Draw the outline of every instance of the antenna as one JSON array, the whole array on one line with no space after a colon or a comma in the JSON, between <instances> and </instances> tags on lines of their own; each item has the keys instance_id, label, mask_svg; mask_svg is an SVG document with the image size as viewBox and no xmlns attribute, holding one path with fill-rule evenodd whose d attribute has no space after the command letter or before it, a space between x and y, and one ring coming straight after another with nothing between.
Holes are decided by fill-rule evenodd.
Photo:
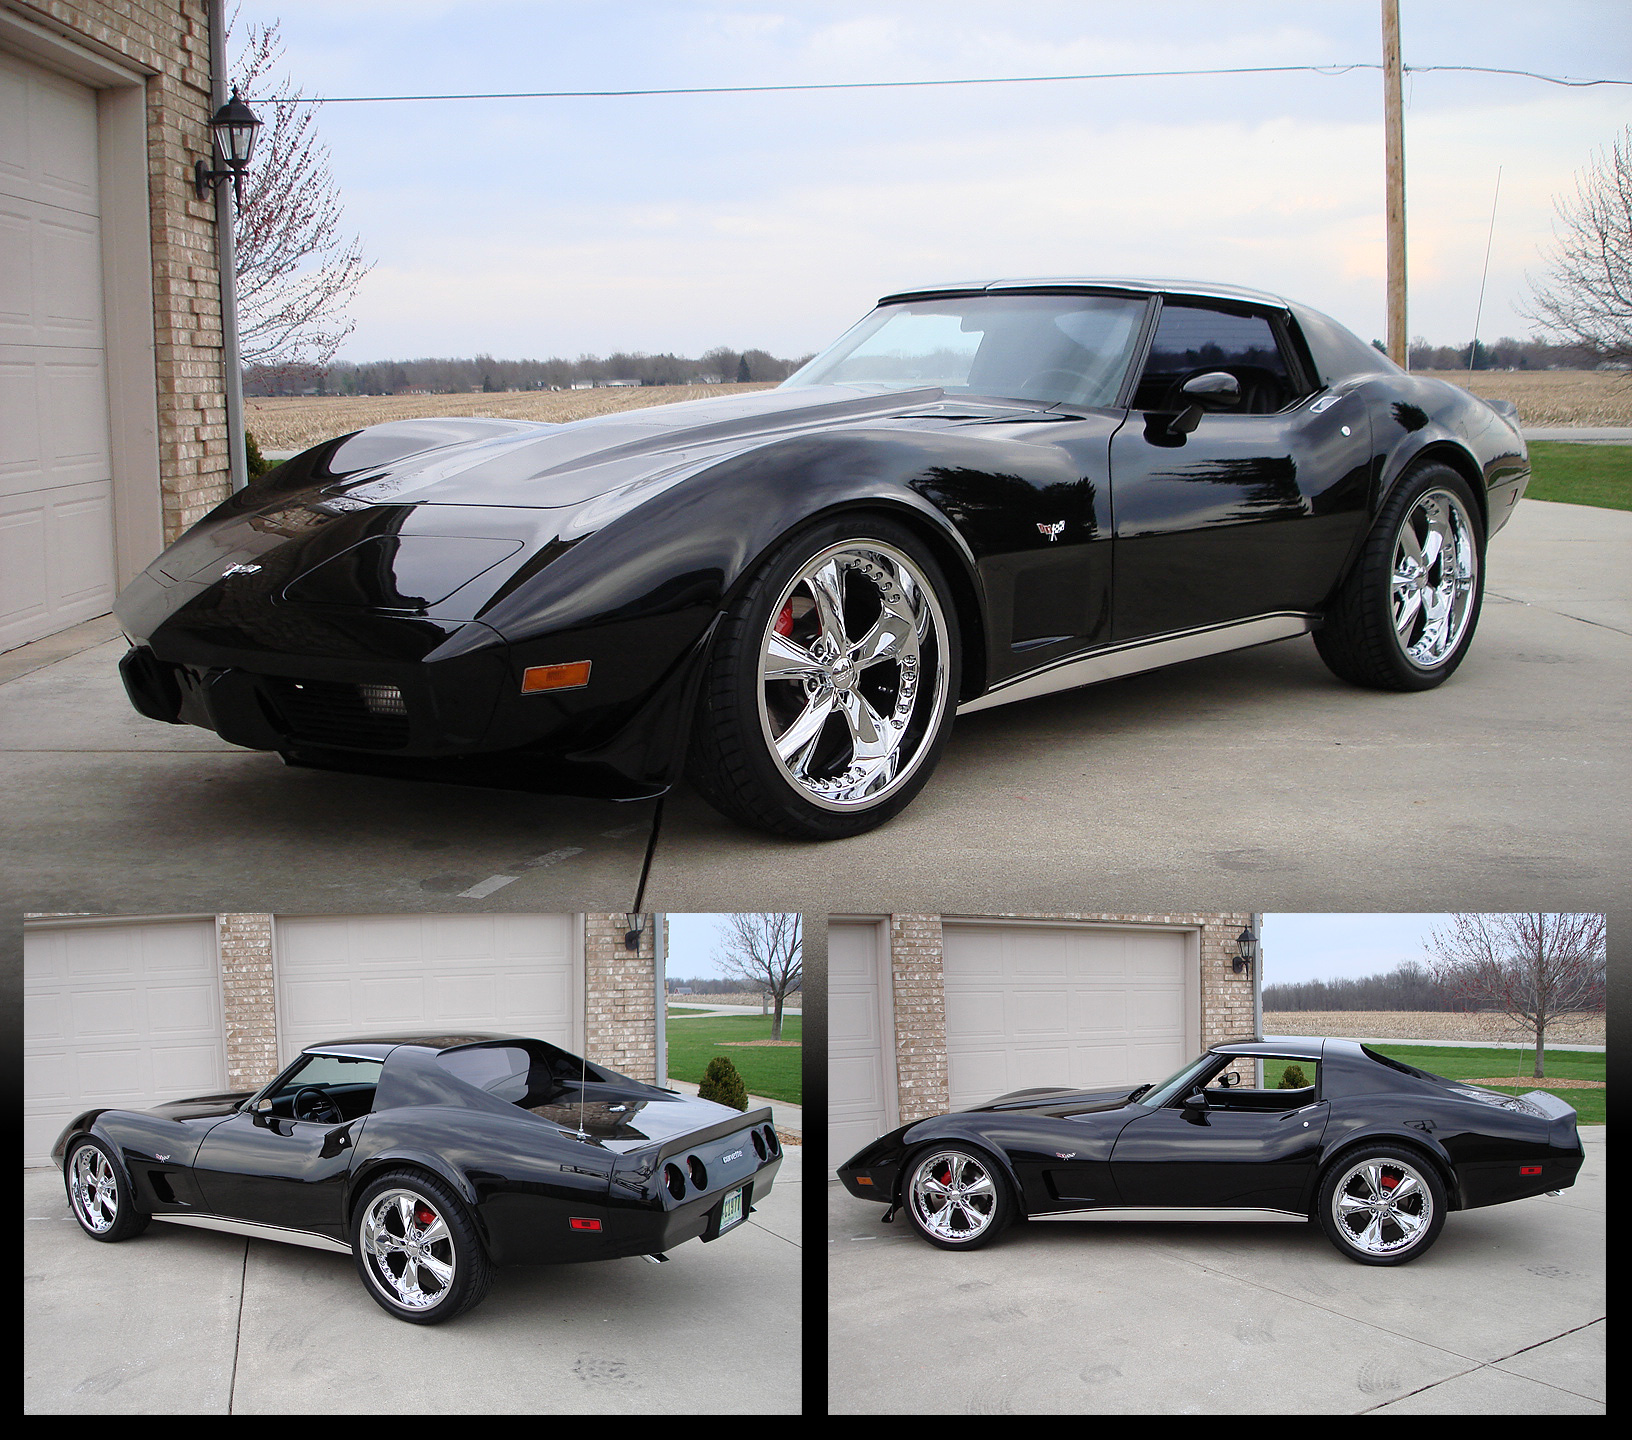
<instances>
[{"instance_id":1,"label":"antenna","mask_svg":"<svg viewBox=\"0 0 1632 1440\"><path fill-rule=\"evenodd\" d=\"M1477 351L1477 337L1482 309L1482 305L1492 245L1502 167L1498 166L1489 233L1487 237L1487 245L1472 340L1470 347L1469 373L1474 370Z\"/></svg>"},{"instance_id":2,"label":"antenna","mask_svg":"<svg viewBox=\"0 0 1632 1440\"><path fill-rule=\"evenodd\" d=\"M587 1086L587 1059L581 1055L580 1111L579 1124L575 1138L582 1142L588 1142L590 1138L585 1128L585 1093Z\"/></svg>"}]
</instances>

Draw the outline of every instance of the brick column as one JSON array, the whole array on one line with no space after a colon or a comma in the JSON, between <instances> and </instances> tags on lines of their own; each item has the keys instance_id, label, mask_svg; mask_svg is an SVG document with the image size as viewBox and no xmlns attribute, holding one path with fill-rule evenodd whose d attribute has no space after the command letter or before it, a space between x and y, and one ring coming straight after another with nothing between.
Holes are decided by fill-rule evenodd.
<instances>
[{"instance_id":1,"label":"brick column","mask_svg":"<svg viewBox=\"0 0 1632 1440\"><path fill-rule=\"evenodd\" d=\"M229 1090L255 1090L272 1078L278 1069L275 994L272 953L272 914L233 913L216 915Z\"/></svg>"},{"instance_id":2,"label":"brick column","mask_svg":"<svg viewBox=\"0 0 1632 1440\"><path fill-rule=\"evenodd\" d=\"M1200 940L1202 1024L1202 1046L1206 1048L1223 1041L1251 1037L1254 1032L1254 987L1258 980L1257 970L1236 974L1231 963L1237 952L1236 940L1241 930L1251 922L1251 912L1228 912L1195 917L1202 921ZM1240 1073L1245 1084L1253 1084L1255 1067L1252 1061L1239 1061L1230 1067Z\"/></svg>"},{"instance_id":3,"label":"brick column","mask_svg":"<svg viewBox=\"0 0 1632 1440\"><path fill-rule=\"evenodd\" d=\"M890 919L890 962L895 1028L895 1049L900 1120L904 1123L941 1113L949 1109L941 917L937 914L891 914Z\"/></svg>"},{"instance_id":4,"label":"brick column","mask_svg":"<svg viewBox=\"0 0 1632 1440\"><path fill-rule=\"evenodd\" d=\"M628 917L622 912L588 914L585 918L585 1057L642 1081L656 1082L656 983L652 915L645 915L638 952L624 948Z\"/></svg>"}]
</instances>

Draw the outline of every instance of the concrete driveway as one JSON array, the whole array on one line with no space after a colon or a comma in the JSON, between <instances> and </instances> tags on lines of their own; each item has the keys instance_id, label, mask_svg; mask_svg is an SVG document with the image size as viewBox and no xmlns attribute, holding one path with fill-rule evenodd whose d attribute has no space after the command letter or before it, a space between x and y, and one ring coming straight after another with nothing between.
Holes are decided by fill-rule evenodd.
<instances>
[{"instance_id":1,"label":"concrete driveway","mask_svg":"<svg viewBox=\"0 0 1632 1440\"><path fill-rule=\"evenodd\" d=\"M394 1320L371 1301L347 1256L156 1223L134 1240L107 1246L86 1238L68 1212L60 1174L48 1170L25 1173L24 1413L280 1414L687 1413L797 1414L801 1406L801 1151L790 1146L772 1193L737 1232L707 1246L687 1241L660 1267L636 1258L591 1264L501 1268L489 1295L475 1310L443 1326L421 1327Z\"/></svg>"},{"instance_id":2,"label":"concrete driveway","mask_svg":"<svg viewBox=\"0 0 1632 1440\"><path fill-rule=\"evenodd\" d=\"M1581 1127L1588 1157L1576 1185L1561 1194L1451 1215L1433 1249L1417 1262L1398 1268L1360 1266L1340 1256L1315 1224L1148 1224L1036 1222L1016 1227L985 1249L961 1255L934 1249L916 1237L902 1217L884 1227L879 1210L829 1182L829 1409L834 1413L1411 1413L1602 1414L1605 1410L1605 1127Z\"/></svg>"},{"instance_id":3,"label":"concrete driveway","mask_svg":"<svg viewBox=\"0 0 1632 1440\"><path fill-rule=\"evenodd\" d=\"M868 836L822 845L773 840L727 823L684 786L665 801L643 908L669 910L1023 911L1601 909L1628 892L1632 751L1625 743L1626 699L1632 692L1632 513L1525 501L1490 547L1488 603L1469 659L1443 688L1415 696L1362 691L1334 680L1306 637L964 717L926 791L901 817ZM107 621L1 658L0 763L0 842L8 857L0 898L29 910L106 912L624 909L633 905L656 809L289 770L274 757L229 747L202 730L146 722L128 708L114 670L123 646Z\"/></svg>"}]
</instances>

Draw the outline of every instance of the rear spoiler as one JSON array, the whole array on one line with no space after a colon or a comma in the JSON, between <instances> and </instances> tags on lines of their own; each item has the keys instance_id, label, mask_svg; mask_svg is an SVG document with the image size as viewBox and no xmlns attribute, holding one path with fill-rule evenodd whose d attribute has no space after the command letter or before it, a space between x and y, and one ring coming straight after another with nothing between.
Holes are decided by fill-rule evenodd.
<instances>
[{"instance_id":1,"label":"rear spoiler","mask_svg":"<svg viewBox=\"0 0 1632 1440\"><path fill-rule=\"evenodd\" d=\"M1573 1123L1577 1117L1576 1110L1554 1094L1546 1091L1535 1090L1520 1096L1522 1100L1542 1111L1550 1121L1567 1119Z\"/></svg>"},{"instance_id":2,"label":"rear spoiler","mask_svg":"<svg viewBox=\"0 0 1632 1440\"><path fill-rule=\"evenodd\" d=\"M673 1156L714 1140L763 1124L772 1124L773 1110L768 1106L746 1112L737 1119L729 1119L699 1130L691 1132L662 1143L656 1147L648 1147L628 1152L629 1158L651 1159L654 1167Z\"/></svg>"},{"instance_id":3,"label":"rear spoiler","mask_svg":"<svg viewBox=\"0 0 1632 1440\"><path fill-rule=\"evenodd\" d=\"M1507 420L1516 427L1521 423L1518 410L1515 402L1508 400L1481 397L1486 405Z\"/></svg>"}]
</instances>

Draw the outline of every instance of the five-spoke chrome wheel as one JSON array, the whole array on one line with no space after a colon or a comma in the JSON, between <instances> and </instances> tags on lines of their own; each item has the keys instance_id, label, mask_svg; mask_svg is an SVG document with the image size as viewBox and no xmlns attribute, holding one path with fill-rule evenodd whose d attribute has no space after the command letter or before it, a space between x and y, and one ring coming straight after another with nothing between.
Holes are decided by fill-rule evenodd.
<instances>
[{"instance_id":1,"label":"five-spoke chrome wheel","mask_svg":"<svg viewBox=\"0 0 1632 1440\"><path fill-rule=\"evenodd\" d=\"M110 1231L118 1218L119 1196L118 1178L108 1157L94 1145L84 1145L75 1153L71 1167L70 1190L73 1205L82 1224L94 1234L102 1235Z\"/></svg>"},{"instance_id":2,"label":"five-spoke chrome wheel","mask_svg":"<svg viewBox=\"0 0 1632 1440\"><path fill-rule=\"evenodd\" d=\"M1408 1147L1375 1143L1342 1156L1326 1170L1319 1189L1318 1216L1329 1239L1350 1258L1369 1265L1398 1265L1416 1258L1432 1246L1444 1223L1450 1205L1442 1179L1432 1163Z\"/></svg>"},{"instance_id":3,"label":"five-spoke chrome wheel","mask_svg":"<svg viewBox=\"0 0 1632 1440\"><path fill-rule=\"evenodd\" d=\"M1447 488L1434 488L1418 497L1403 519L1396 536L1391 571L1391 611L1395 637L1403 655L1415 666L1430 670L1442 664L1456 651L1474 611L1479 565L1477 533L1462 500Z\"/></svg>"},{"instance_id":4,"label":"five-spoke chrome wheel","mask_svg":"<svg viewBox=\"0 0 1632 1440\"><path fill-rule=\"evenodd\" d=\"M368 1278L390 1301L411 1311L429 1311L446 1301L454 1284L457 1262L454 1240L439 1207L424 1195L408 1188L391 1188L369 1199L361 1224L360 1242Z\"/></svg>"},{"instance_id":5,"label":"five-spoke chrome wheel","mask_svg":"<svg viewBox=\"0 0 1632 1440\"><path fill-rule=\"evenodd\" d=\"M1424 1235L1434 1216L1434 1202L1421 1172L1403 1160L1370 1158L1349 1168L1336 1185L1333 1201L1335 1221L1347 1232L1351 1244L1371 1255L1389 1255L1412 1245Z\"/></svg>"},{"instance_id":6,"label":"five-spoke chrome wheel","mask_svg":"<svg viewBox=\"0 0 1632 1440\"><path fill-rule=\"evenodd\" d=\"M870 807L904 784L923 760L948 703L947 627L940 601L918 566L902 550L878 540L853 540L826 547L810 559L786 582L774 604L760 645L758 683L761 731L787 783L812 805L838 811Z\"/></svg>"},{"instance_id":7,"label":"five-spoke chrome wheel","mask_svg":"<svg viewBox=\"0 0 1632 1440\"><path fill-rule=\"evenodd\" d=\"M905 1203L914 1226L929 1240L947 1248L968 1248L993 1236L1009 1218L1002 1177L995 1174L987 1158L963 1149L940 1147L924 1153L913 1166L907 1185Z\"/></svg>"}]
</instances>

